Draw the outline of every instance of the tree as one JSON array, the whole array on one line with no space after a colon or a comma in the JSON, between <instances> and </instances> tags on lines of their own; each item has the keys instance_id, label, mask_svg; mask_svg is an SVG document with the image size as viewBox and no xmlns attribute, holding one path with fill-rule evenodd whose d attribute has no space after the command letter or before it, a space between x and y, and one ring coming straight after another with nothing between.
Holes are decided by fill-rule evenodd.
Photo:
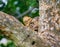
<instances>
[{"instance_id":1,"label":"tree","mask_svg":"<svg viewBox=\"0 0 60 47\"><path fill-rule=\"evenodd\" d=\"M60 47L60 31L59 33L60 29L60 12L59 14L60 10L60 6L59 8L60 2L59 0L39 0L39 12L40 10L39 15L40 13L39 20L39 27L38 32L36 32L21 24L23 23L20 22L15 18L14 17L2 12L0 12L0 17L1 21L0 24L1 22L0 27L1 33L3 34L10 39L13 40L13 41L17 47Z\"/></svg>"},{"instance_id":2,"label":"tree","mask_svg":"<svg viewBox=\"0 0 60 47\"><path fill-rule=\"evenodd\" d=\"M37 32L35 32L28 28L24 26L22 26L24 25L15 18L14 17L2 12L0 12L0 17L1 21L0 24L0 28L1 32L0 33L4 34L7 38L13 40L13 41L17 47L30 47L35 46L36 41L38 44L37 36L36 38ZM38 46L38 45L37 44L37 46Z\"/></svg>"},{"instance_id":3,"label":"tree","mask_svg":"<svg viewBox=\"0 0 60 47\"><path fill-rule=\"evenodd\" d=\"M60 39L60 32L59 34L60 30L60 1L58 0L40 0L39 4L40 2L39 7L40 11L39 14L40 12L39 23L39 28L40 36L42 39L45 43L46 44L50 45L52 47L52 46L55 47L59 47L60 45L59 43L60 41L59 37ZM42 36L43 37L41 37L41 36Z\"/></svg>"}]
</instances>

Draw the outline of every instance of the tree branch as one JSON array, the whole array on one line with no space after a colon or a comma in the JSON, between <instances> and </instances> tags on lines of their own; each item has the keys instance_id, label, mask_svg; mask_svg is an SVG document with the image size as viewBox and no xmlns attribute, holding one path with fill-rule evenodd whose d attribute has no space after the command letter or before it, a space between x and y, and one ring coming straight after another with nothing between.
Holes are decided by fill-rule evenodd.
<instances>
[{"instance_id":1,"label":"tree branch","mask_svg":"<svg viewBox=\"0 0 60 47\"><path fill-rule=\"evenodd\" d=\"M34 8L33 7L29 9L20 15L16 17L16 18L20 19L19 18L24 16L33 10Z\"/></svg>"}]
</instances>

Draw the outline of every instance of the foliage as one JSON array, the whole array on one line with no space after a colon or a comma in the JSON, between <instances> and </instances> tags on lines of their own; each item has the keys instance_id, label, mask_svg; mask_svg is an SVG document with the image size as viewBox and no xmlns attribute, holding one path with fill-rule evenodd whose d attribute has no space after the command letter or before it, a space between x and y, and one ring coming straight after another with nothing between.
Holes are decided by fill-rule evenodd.
<instances>
[{"instance_id":1,"label":"foliage","mask_svg":"<svg viewBox=\"0 0 60 47\"><path fill-rule=\"evenodd\" d=\"M5 12L9 14L14 16L18 16L32 7L39 9L38 8L38 2L37 4L36 0L25 0L27 1L23 0L9 0L5 1L8 3L6 3L1 0L0 3L0 4L4 4L0 7L0 10ZM25 14L28 15L33 16L34 15L30 12L29 14ZM35 15L38 16L38 15L39 14ZM38 11L37 9L36 11ZM36 14L35 12L34 14ZM30 15L30 14L31 14L32 15Z\"/></svg>"},{"instance_id":2,"label":"foliage","mask_svg":"<svg viewBox=\"0 0 60 47\"><path fill-rule=\"evenodd\" d=\"M16 47L12 40L10 40L6 38L7 37L0 33L0 47ZM4 40L2 41L2 39L6 39L7 40L7 44L6 41L4 42ZM5 43L5 44L4 44Z\"/></svg>"}]
</instances>

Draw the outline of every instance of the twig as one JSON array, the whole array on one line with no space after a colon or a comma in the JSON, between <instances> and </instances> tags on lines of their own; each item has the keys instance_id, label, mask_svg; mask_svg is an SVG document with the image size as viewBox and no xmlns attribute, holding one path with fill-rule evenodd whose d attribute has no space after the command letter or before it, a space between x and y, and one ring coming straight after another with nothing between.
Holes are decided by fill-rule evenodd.
<instances>
[{"instance_id":1,"label":"twig","mask_svg":"<svg viewBox=\"0 0 60 47\"><path fill-rule=\"evenodd\" d=\"M32 11L34 8L32 7L33 8L29 9L20 15L15 18L19 19L21 17L22 17Z\"/></svg>"}]
</instances>

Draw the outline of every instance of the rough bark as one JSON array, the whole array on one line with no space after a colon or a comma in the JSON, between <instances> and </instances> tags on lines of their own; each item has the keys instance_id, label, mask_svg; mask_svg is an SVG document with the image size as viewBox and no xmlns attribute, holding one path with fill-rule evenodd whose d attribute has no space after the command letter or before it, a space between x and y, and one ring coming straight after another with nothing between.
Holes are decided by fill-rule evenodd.
<instances>
[{"instance_id":1,"label":"rough bark","mask_svg":"<svg viewBox=\"0 0 60 47\"><path fill-rule=\"evenodd\" d=\"M51 46L49 47L60 47L60 0L39 0L39 15L40 13L39 22L39 33L37 33L41 35L39 36L44 42L46 46L49 45Z\"/></svg>"},{"instance_id":2,"label":"rough bark","mask_svg":"<svg viewBox=\"0 0 60 47\"><path fill-rule=\"evenodd\" d=\"M28 28L22 25L22 23L20 23L17 19L12 16L2 12L0 12L0 28L1 32L0 33L4 34L7 38L13 40L13 41L16 45L18 47L40 47L42 42L42 41L39 37L38 39L37 32L35 32Z\"/></svg>"}]
</instances>

